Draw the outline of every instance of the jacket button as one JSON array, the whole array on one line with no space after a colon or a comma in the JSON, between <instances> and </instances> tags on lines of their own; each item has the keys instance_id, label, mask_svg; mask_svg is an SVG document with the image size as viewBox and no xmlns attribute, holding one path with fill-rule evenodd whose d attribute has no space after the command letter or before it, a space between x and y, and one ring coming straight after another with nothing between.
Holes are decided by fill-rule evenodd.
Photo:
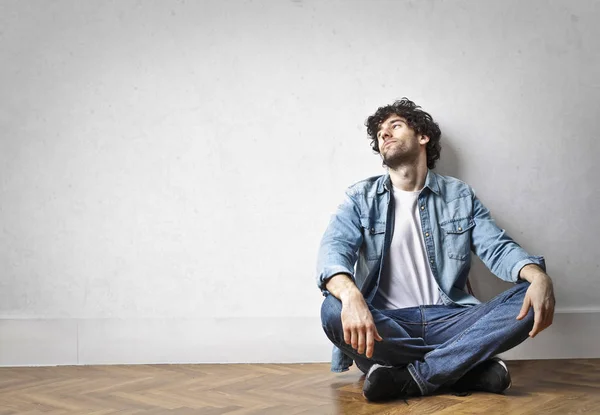
<instances>
[{"instance_id":1,"label":"jacket button","mask_svg":"<svg viewBox=\"0 0 600 415\"><path fill-rule=\"evenodd\" d=\"M462 227L459 227L458 230L461 231L462 231Z\"/></svg>"},{"instance_id":2,"label":"jacket button","mask_svg":"<svg viewBox=\"0 0 600 415\"><path fill-rule=\"evenodd\" d=\"M421 206L421 210L424 210L425 208L425 206Z\"/></svg>"},{"instance_id":3,"label":"jacket button","mask_svg":"<svg viewBox=\"0 0 600 415\"><path fill-rule=\"evenodd\" d=\"M375 233L375 229L373 228L371 228L370 231L371 234L374 234Z\"/></svg>"},{"instance_id":4,"label":"jacket button","mask_svg":"<svg viewBox=\"0 0 600 415\"><path fill-rule=\"evenodd\" d=\"M429 233L426 233L425 236L428 237L429 237Z\"/></svg>"}]
</instances>

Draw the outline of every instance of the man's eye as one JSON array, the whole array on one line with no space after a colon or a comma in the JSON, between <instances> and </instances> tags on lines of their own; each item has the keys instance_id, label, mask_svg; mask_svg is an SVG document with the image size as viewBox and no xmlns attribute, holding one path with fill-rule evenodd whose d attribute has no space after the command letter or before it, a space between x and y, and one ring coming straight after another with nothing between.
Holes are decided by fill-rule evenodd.
<instances>
[{"instance_id":1,"label":"man's eye","mask_svg":"<svg viewBox=\"0 0 600 415\"><path fill-rule=\"evenodd\" d=\"M397 128L395 127L400 127L401 125L401 123L396 123L398 124L394 124L393 127L395 129Z\"/></svg>"}]
</instances>

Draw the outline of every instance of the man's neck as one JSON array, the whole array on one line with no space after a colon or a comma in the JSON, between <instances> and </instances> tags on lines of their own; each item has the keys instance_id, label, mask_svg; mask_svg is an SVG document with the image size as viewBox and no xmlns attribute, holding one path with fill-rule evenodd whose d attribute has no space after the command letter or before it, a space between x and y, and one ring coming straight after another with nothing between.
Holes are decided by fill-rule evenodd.
<instances>
[{"instance_id":1,"label":"man's neck","mask_svg":"<svg viewBox=\"0 0 600 415\"><path fill-rule=\"evenodd\" d=\"M400 166L394 169L390 168L389 169L390 178L393 185L398 188L405 191L419 191L424 187L428 171L427 166L423 164L419 163L416 165Z\"/></svg>"}]
</instances>

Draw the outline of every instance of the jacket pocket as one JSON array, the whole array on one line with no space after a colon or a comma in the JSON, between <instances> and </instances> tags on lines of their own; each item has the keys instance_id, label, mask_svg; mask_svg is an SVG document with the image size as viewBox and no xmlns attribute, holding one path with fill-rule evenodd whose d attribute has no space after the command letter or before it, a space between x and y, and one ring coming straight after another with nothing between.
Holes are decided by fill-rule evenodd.
<instances>
[{"instance_id":1,"label":"jacket pocket","mask_svg":"<svg viewBox=\"0 0 600 415\"><path fill-rule=\"evenodd\" d=\"M366 218L361 218L361 225L363 233L363 240L365 256L367 260L376 260L380 259L383 249L385 237L386 224L382 222L373 222Z\"/></svg>"},{"instance_id":2,"label":"jacket pocket","mask_svg":"<svg viewBox=\"0 0 600 415\"><path fill-rule=\"evenodd\" d=\"M448 257L459 260L465 260L469 257L471 249L471 230L476 225L472 217L466 217L468 218L453 219L439 223L442 229L443 241L443 249L447 252Z\"/></svg>"}]
</instances>

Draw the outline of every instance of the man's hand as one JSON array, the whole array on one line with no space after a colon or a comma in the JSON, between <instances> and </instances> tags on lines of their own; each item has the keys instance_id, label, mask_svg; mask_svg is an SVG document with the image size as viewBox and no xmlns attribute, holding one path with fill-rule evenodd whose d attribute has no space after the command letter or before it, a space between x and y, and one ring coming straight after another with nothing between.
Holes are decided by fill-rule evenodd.
<instances>
[{"instance_id":1,"label":"man's hand","mask_svg":"<svg viewBox=\"0 0 600 415\"><path fill-rule=\"evenodd\" d=\"M342 304L341 319L344 332L344 341L349 344L360 354L365 353L367 358L372 358L374 346L374 341L383 341L382 337L378 333L369 309L362 295L360 294L342 299Z\"/></svg>"},{"instance_id":2,"label":"man's hand","mask_svg":"<svg viewBox=\"0 0 600 415\"><path fill-rule=\"evenodd\" d=\"M362 295L349 275L342 273L332 276L326 284L326 289L342 302L341 320L344 333L344 339L345 343L349 344L360 354L365 353L367 358L371 358L373 354L374 342L383 340L377 331L370 311Z\"/></svg>"},{"instance_id":3,"label":"man's hand","mask_svg":"<svg viewBox=\"0 0 600 415\"><path fill-rule=\"evenodd\" d=\"M528 280L530 284L525 296L522 308L516 320L522 320L527 314L529 309L533 306L534 316L534 325L528 336L532 338L552 324L554 314L555 300L552 281L540 268L536 266L528 269L529 265L521 270L521 278Z\"/></svg>"}]
</instances>

